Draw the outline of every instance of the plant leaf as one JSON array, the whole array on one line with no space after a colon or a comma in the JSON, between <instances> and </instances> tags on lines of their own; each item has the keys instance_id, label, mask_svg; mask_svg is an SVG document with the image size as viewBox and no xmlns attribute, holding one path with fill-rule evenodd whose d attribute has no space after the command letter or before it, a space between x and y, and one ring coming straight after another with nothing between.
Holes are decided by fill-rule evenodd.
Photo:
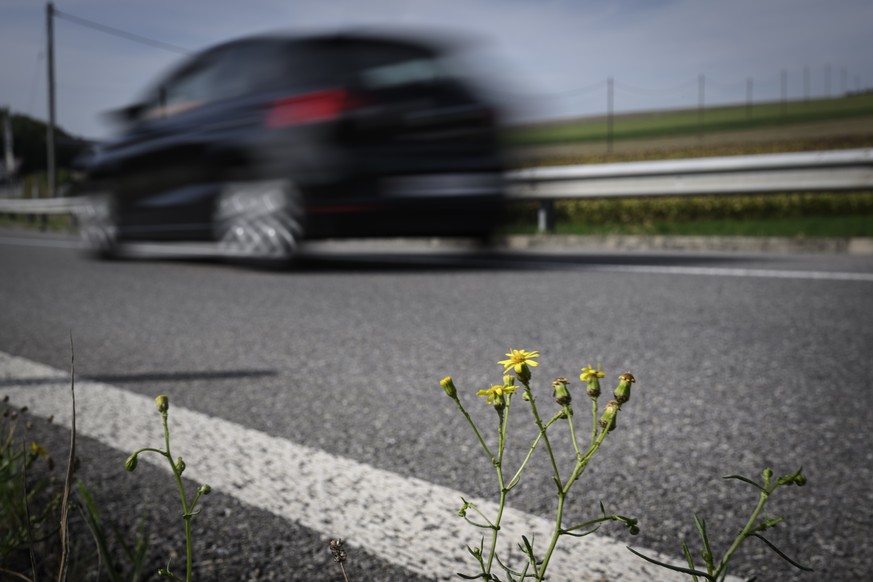
<instances>
[{"instance_id":1,"label":"plant leaf","mask_svg":"<svg viewBox=\"0 0 873 582\"><path fill-rule=\"evenodd\" d=\"M580 533L576 533L569 531L563 531L562 533L565 535L569 535L573 537L582 537L586 536L595 532L600 528L600 523L590 530Z\"/></svg>"},{"instance_id":2,"label":"plant leaf","mask_svg":"<svg viewBox=\"0 0 873 582\"><path fill-rule=\"evenodd\" d=\"M498 563L507 573L511 577L513 575L517 576L521 576L523 573L513 570L502 562L497 554L495 552L495 558Z\"/></svg>"},{"instance_id":3,"label":"plant leaf","mask_svg":"<svg viewBox=\"0 0 873 582\"><path fill-rule=\"evenodd\" d=\"M788 562L792 565L801 570L810 572L815 571L808 567L802 565L796 562L790 558L781 551L773 544L761 535L756 533L755 534L751 534L752 536L762 540L765 544L782 558Z\"/></svg>"},{"instance_id":4,"label":"plant leaf","mask_svg":"<svg viewBox=\"0 0 873 582\"><path fill-rule=\"evenodd\" d=\"M692 575L699 576L711 581L716 580L713 576L707 573L693 569L676 566L664 563L640 553L628 546L626 546L629 551L641 558L652 563L671 570Z\"/></svg>"},{"instance_id":5,"label":"plant leaf","mask_svg":"<svg viewBox=\"0 0 873 582\"><path fill-rule=\"evenodd\" d=\"M763 492L767 491L757 483L752 480L742 476L738 475L730 475L728 476L723 476L723 479L734 479L742 481L751 485Z\"/></svg>"},{"instance_id":6,"label":"plant leaf","mask_svg":"<svg viewBox=\"0 0 873 582\"><path fill-rule=\"evenodd\" d=\"M687 543L683 542L683 552L685 556L688 563L690 569L694 570L695 568L692 555L687 545ZM694 582L699 582L697 576L691 573L692 578Z\"/></svg>"},{"instance_id":7,"label":"plant leaf","mask_svg":"<svg viewBox=\"0 0 873 582\"><path fill-rule=\"evenodd\" d=\"M704 548L703 556L708 572L712 573L714 569L712 553L710 544L706 530L705 520L699 519L695 512L693 515L693 520L702 540Z\"/></svg>"}]
</instances>

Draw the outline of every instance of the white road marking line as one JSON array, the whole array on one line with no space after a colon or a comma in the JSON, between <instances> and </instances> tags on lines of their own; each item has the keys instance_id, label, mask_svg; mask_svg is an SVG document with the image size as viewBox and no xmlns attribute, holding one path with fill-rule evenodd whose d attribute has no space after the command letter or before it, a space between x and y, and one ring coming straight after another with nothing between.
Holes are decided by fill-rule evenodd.
<instances>
[{"instance_id":1,"label":"white road marking line","mask_svg":"<svg viewBox=\"0 0 873 582\"><path fill-rule=\"evenodd\" d=\"M704 267L664 266L629 265L603 265L587 267L591 270L611 272L659 274L720 276L733 277L762 278L805 279L814 280L857 281L873 282L873 273L836 272L824 271L807 271L739 268Z\"/></svg>"},{"instance_id":2,"label":"white road marking line","mask_svg":"<svg viewBox=\"0 0 873 582\"><path fill-rule=\"evenodd\" d=\"M200 483L208 483L217 491L321 533L345 538L350 544L417 574L436 580L456 580L455 572L473 573L473 561L462 545L475 542L480 533L457 516L462 492L411 477L406 477L174 405L171 397L170 422L174 453L187 459L186 477ZM163 431L152 399L102 383L76 380L77 432L118 450L118 471L123 471L123 461L132 451L145 446L163 447ZM624 545L633 545L630 536L619 541L592 534L582 539L563 537L550 565L549 578L552 582L618 580L633 582L685 580L680 575L655 567L629 554ZM27 405L36 416L54 416L59 426L70 426L68 373L0 351L0 392L7 394L16 406ZM515 546L523 534L534 534L541 552L553 529L548 520L509 508L504 514L503 540L512 540L500 552L517 564L521 557ZM168 470L165 460L145 453L140 459ZM496 515L496 504L474 499L487 514ZM673 563L681 563L681 555L667 557L642 549L646 554Z\"/></svg>"}]
</instances>

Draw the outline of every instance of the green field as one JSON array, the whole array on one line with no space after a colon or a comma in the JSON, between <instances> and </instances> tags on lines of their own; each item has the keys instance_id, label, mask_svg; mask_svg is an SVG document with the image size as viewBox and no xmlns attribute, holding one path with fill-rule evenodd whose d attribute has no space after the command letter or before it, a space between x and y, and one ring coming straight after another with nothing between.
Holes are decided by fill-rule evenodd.
<instances>
[{"instance_id":1,"label":"green field","mask_svg":"<svg viewBox=\"0 0 873 582\"><path fill-rule=\"evenodd\" d=\"M613 142L632 139L656 139L674 136L705 136L725 132L767 129L777 130L795 125L873 117L873 92L836 98L799 101L761 103L748 108L744 105L705 108L702 117L697 109L666 110L616 115L613 119L612 136ZM510 146L525 146L543 144L590 142L606 142L608 138L607 117L603 116L566 121L535 124L512 128L507 131L507 140Z\"/></svg>"}]
</instances>

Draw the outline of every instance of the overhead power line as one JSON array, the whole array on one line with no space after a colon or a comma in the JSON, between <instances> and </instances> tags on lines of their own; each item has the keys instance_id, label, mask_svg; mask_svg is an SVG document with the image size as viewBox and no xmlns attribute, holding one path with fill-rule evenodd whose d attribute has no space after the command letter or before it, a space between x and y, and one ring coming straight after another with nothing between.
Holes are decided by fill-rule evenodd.
<instances>
[{"instance_id":1,"label":"overhead power line","mask_svg":"<svg viewBox=\"0 0 873 582\"><path fill-rule=\"evenodd\" d=\"M117 28L102 24L54 9L54 15L59 18L96 30L133 41L181 54L192 54L191 50L168 43L125 31Z\"/></svg>"},{"instance_id":2,"label":"overhead power line","mask_svg":"<svg viewBox=\"0 0 873 582\"><path fill-rule=\"evenodd\" d=\"M655 89L653 88L643 88L615 80L615 87L627 92L634 93L645 96L661 96L680 93L685 91L692 87L698 83L697 79L685 81L671 87Z\"/></svg>"}]
</instances>

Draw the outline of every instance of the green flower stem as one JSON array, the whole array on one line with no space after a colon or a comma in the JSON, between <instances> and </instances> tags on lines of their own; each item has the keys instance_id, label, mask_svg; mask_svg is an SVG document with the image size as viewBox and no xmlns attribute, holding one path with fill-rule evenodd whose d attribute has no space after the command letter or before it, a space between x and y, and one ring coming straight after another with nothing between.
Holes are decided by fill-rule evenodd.
<instances>
[{"instance_id":1,"label":"green flower stem","mask_svg":"<svg viewBox=\"0 0 873 582\"><path fill-rule=\"evenodd\" d=\"M758 503L755 509L747 523L719 562L718 567L713 575L713 579L718 579L726 570L729 560L745 539L756 530L755 524L767 500L769 495L777 486L761 491Z\"/></svg>"},{"instance_id":2,"label":"green flower stem","mask_svg":"<svg viewBox=\"0 0 873 582\"><path fill-rule=\"evenodd\" d=\"M521 473L526 466L539 442L545 432L539 432L533 441L527 454L523 462L510 482L507 488L508 491L515 487L519 481ZM546 423L545 427L546 431L551 425L562 417L562 413L558 412Z\"/></svg>"},{"instance_id":3,"label":"green flower stem","mask_svg":"<svg viewBox=\"0 0 873 582\"><path fill-rule=\"evenodd\" d=\"M467 420L478 439L482 447L493 464L497 461L494 456L490 451L474 422L459 399L453 399Z\"/></svg>"},{"instance_id":4,"label":"green flower stem","mask_svg":"<svg viewBox=\"0 0 873 582\"><path fill-rule=\"evenodd\" d=\"M492 528L492 537L488 560L485 572L489 577L496 552L496 546L502 518L505 507L505 503L508 490L505 486L504 482L502 462L506 439L506 433L508 422L509 412L512 398L511 395L506 399L506 405L505 409L499 412L498 435L498 458L495 464L500 492L498 513Z\"/></svg>"},{"instance_id":5,"label":"green flower stem","mask_svg":"<svg viewBox=\"0 0 873 582\"><path fill-rule=\"evenodd\" d=\"M153 452L159 454L163 456L167 456L166 455L165 451L153 448L147 447L145 448L141 448L134 452L132 456L135 456L143 452Z\"/></svg>"},{"instance_id":6,"label":"green flower stem","mask_svg":"<svg viewBox=\"0 0 873 582\"><path fill-rule=\"evenodd\" d=\"M573 420L573 414L572 410L569 405L564 405L563 410L566 416L570 429L571 437L578 461L581 461L582 457L578 444L574 428Z\"/></svg>"},{"instance_id":7,"label":"green flower stem","mask_svg":"<svg viewBox=\"0 0 873 582\"><path fill-rule=\"evenodd\" d=\"M539 581L543 580L548 564L556 546L558 539L564 532L561 526L563 517L564 501L570 489L573 484L583 472L589 461L599 448L605 439L608 431L603 429L600 435L584 456L578 460L576 465L567 482L558 493L558 505L556 515L555 528L546 554L543 560L537 580Z\"/></svg>"},{"instance_id":8,"label":"green flower stem","mask_svg":"<svg viewBox=\"0 0 873 582\"><path fill-rule=\"evenodd\" d=\"M523 382L524 388L528 396L535 422L539 429L548 452L554 473L555 482L559 490L563 488L554 454L545 428L539 415L537 409L534 396L532 393L529 382Z\"/></svg>"},{"instance_id":9,"label":"green flower stem","mask_svg":"<svg viewBox=\"0 0 873 582\"><path fill-rule=\"evenodd\" d=\"M598 421L598 406L596 398L591 398L592 402L592 431L590 443L590 446L593 446L595 442L597 437Z\"/></svg>"},{"instance_id":10,"label":"green flower stem","mask_svg":"<svg viewBox=\"0 0 873 582\"><path fill-rule=\"evenodd\" d=\"M183 518L185 525L186 549L186 574L185 581L190 582L192 578L193 554L193 550L191 534L191 517L183 484L180 473L176 465L173 461L170 446L170 438L168 424L168 413L165 411L161 413L163 423L166 449L165 453L176 481L180 494L183 510Z\"/></svg>"},{"instance_id":11,"label":"green flower stem","mask_svg":"<svg viewBox=\"0 0 873 582\"><path fill-rule=\"evenodd\" d=\"M565 486L564 493L567 493L572 485L584 471L587 465L590 460L600 447L604 441L609 431L604 428L595 442L578 462L572 473L570 478Z\"/></svg>"},{"instance_id":12,"label":"green flower stem","mask_svg":"<svg viewBox=\"0 0 873 582\"><path fill-rule=\"evenodd\" d=\"M468 523L475 527L483 529L493 529L494 526L481 512L477 510L480 516L484 518L487 524L481 524L474 521L465 515L464 518Z\"/></svg>"},{"instance_id":13,"label":"green flower stem","mask_svg":"<svg viewBox=\"0 0 873 582\"><path fill-rule=\"evenodd\" d=\"M555 528L546 554L543 560L538 574L536 579L538 582L544 579L548 564L562 531L561 527L564 504L566 494L563 490L558 492L558 503L556 517Z\"/></svg>"}]
</instances>

